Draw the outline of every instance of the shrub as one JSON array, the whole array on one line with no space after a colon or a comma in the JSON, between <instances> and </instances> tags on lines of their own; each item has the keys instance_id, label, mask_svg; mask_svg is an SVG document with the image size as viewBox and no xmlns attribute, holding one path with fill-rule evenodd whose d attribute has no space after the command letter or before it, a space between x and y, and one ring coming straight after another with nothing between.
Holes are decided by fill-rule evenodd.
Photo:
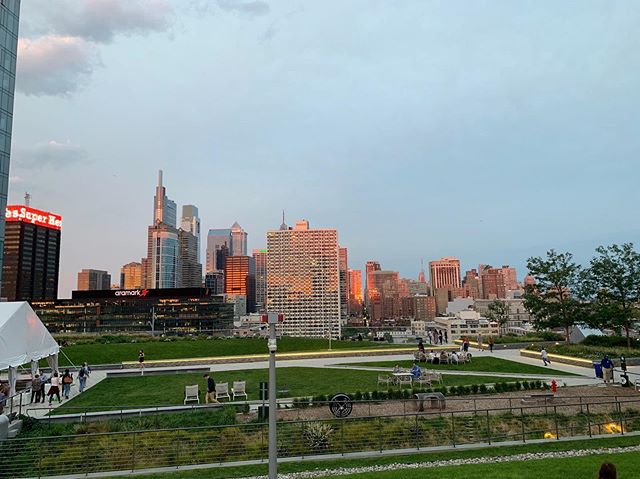
<instances>
[{"instance_id":1,"label":"shrub","mask_svg":"<svg viewBox=\"0 0 640 479\"><path fill-rule=\"evenodd\" d=\"M329 448L331 434L333 431L332 427L328 424L322 423L309 423L304 430L304 436L307 441L309 448L313 451L325 450Z\"/></svg>"},{"instance_id":2,"label":"shrub","mask_svg":"<svg viewBox=\"0 0 640 479\"><path fill-rule=\"evenodd\" d=\"M479 386L478 384L474 384L471 386L471 390L472 394L477 394L479 391Z\"/></svg>"},{"instance_id":3,"label":"shrub","mask_svg":"<svg viewBox=\"0 0 640 479\"><path fill-rule=\"evenodd\" d=\"M359 401L361 401L363 396L362 392L358 391L354 394L354 400Z\"/></svg>"},{"instance_id":4,"label":"shrub","mask_svg":"<svg viewBox=\"0 0 640 479\"><path fill-rule=\"evenodd\" d=\"M488 390L486 384L480 384L479 388L478 389L481 394L486 394Z\"/></svg>"},{"instance_id":5,"label":"shrub","mask_svg":"<svg viewBox=\"0 0 640 479\"><path fill-rule=\"evenodd\" d=\"M522 383L518 381L516 381L514 385L515 387L513 388L517 391L520 391L522 388Z\"/></svg>"},{"instance_id":6,"label":"shrub","mask_svg":"<svg viewBox=\"0 0 640 479\"><path fill-rule=\"evenodd\" d=\"M528 381L524 381L522 384L524 390L527 390L532 389L533 383L533 382Z\"/></svg>"},{"instance_id":7,"label":"shrub","mask_svg":"<svg viewBox=\"0 0 640 479\"><path fill-rule=\"evenodd\" d=\"M582 341L582 345L590 346L613 347L611 348L622 347L627 347L627 342L626 337L620 336L603 336L589 335ZM640 348L640 339L636 338L632 338L631 341L632 348Z\"/></svg>"}]
</instances>

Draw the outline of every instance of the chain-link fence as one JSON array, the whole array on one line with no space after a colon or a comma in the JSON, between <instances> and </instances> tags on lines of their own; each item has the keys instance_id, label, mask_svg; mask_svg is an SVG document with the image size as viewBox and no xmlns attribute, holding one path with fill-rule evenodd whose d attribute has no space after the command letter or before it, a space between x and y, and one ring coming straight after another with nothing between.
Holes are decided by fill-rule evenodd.
<instances>
[{"instance_id":1,"label":"chain-link fence","mask_svg":"<svg viewBox=\"0 0 640 479\"><path fill-rule=\"evenodd\" d=\"M490 444L507 441L527 442L533 440L589 436L609 434L618 435L640 430L640 398L633 397L592 404L572 399L552 404L520 404L502 408L478 408L463 410L434 410L385 415L355 416L339 419L284 420L278 423L278 457L307 457L331 454L374 453L397 450L418 450L438 446L453 447L464 444ZM219 464L238 461L265 461L267 456L268 427L266 423L254 422L234 425L88 434L16 439L0 442L0 476L13 478L38 477L111 471L122 471L204 464Z\"/></svg>"}]
</instances>

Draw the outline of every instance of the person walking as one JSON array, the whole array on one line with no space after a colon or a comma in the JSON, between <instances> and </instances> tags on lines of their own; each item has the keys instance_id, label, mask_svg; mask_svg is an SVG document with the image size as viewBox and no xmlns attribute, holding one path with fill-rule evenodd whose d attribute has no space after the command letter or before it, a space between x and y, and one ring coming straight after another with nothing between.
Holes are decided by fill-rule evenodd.
<instances>
[{"instance_id":1,"label":"person walking","mask_svg":"<svg viewBox=\"0 0 640 479\"><path fill-rule=\"evenodd\" d=\"M79 393L82 393L84 391L88 377L90 376L91 370L87 363L88 362L84 362L78 373L79 385Z\"/></svg>"},{"instance_id":2,"label":"person walking","mask_svg":"<svg viewBox=\"0 0 640 479\"><path fill-rule=\"evenodd\" d=\"M447 343L448 343L448 333L445 329L444 334L444 342Z\"/></svg>"},{"instance_id":3,"label":"person walking","mask_svg":"<svg viewBox=\"0 0 640 479\"><path fill-rule=\"evenodd\" d=\"M613 371L614 365L612 361L608 358L606 353L601 360L601 364L603 375L603 379L606 385L611 381L613 383Z\"/></svg>"},{"instance_id":4,"label":"person walking","mask_svg":"<svg viewBox=\"0 0 640 479\"><path fill-rule=\"evenodd\" d=\"M424 355L425 353L425 348L422 339L420 339L418 343L418 351Z\"/></svg>"},{"instance_id":5,"label":"person walking","mask_svg":"<svg viewBox=\"0 0 640 479\"><path fill-rule=\"evenodd\" d=\"M489 336L488 341L490 352L493 353L494 345L495 342L492 336Z\"/></svg>"},{"instance_id":6,"label":"person walking","mask_svg":"<svg viewBox=\"0 0 640 479\"><path fill-rule=\"evenodd\" d=\"M545 348L543 347L541 351L541 358L544 364L544 366L546 366L551 363L548 357L548 354Z\"/></svg>"},{"instance_id":7,"label":"person walking","mask_svg":"<svg viewBox=\"0 0 640 479\"><path fill-rule=\"evenodd\" d=\"M477 349L483 351L483 337L481 333L480 332L477 336Z\"/></svg>"},{"instance_id":8,"label":"person walking","mask_svg":"<svg viewBox=\"0 0 640 479\"><path fill-rule=\"evenodd\" d=\"M441 345L443 344L443 336L442 331L440 331L438 337L440 346Z\"/></svg>"},{"instance_id":9,"label":"person walking","mask_svg":"<svg viewBox=\"0 0 640 479\"><path fill-rule=\"evenodd\" d=\"M204 374L204 376L206 383L205 404L209 404L210 400L213 403L218 403L216 396L215 387L215 382L213 378L208 374Z\"/></svg>"},{"instance_id":10,"label":"person walking","mask_svg":"<svg viewBox=\"0 0 640 479\"><path fill-rule=\"evenodd\" d=\"M73 383L73 377L69 370L70 369L65 369L65 371L62 377L62 391L64 398L68 400L72 383Z\"/></svg>"},{"instance_id":11,"label":"person walking","mask_svg":"<svg viewBox=\"0 0 640 479\"><path fill-rule=\"evenodd\" d=\"M465 358L469 350L469 346L470 342L467 336L463 340L463 350L465 354Z\"/></svg>"},{"instance_id":12,"label":"person walking","mask_svg":"<svg viewBox=\"0 0 640 479\"><path fill-rule=\"evenodd\" d=\"M139 368L141 371L141 375L145 374L144 373L144 367L145 355L143 350L141 349L139 352L138 360L139 362Z\"/></svg>"},{"instance_id":13,"label":"person walking","mask_svg":"<svg viewBox=\"0 0 640 479\"><path fill-rule=\"evenodd\" d=\"M38 403L40 402L41 383L40 376L37 372L33 378L31 384L31 398L30 403L33 403L35 397L35 402Z\"/></svg>"},{"instance_id":14,"label":"person walking","mask_svg":"<svg viewBox=\"0 0 640 479\"><path fill-rule=\"evenodd\" d=\"M60 391L60 381L59 374L55 371L51 379L51 385L48 392L49 400L49 405L53 404L52 403L53 397L55 395L59 403L61 402Z\"/></svg>"}]
</instances>

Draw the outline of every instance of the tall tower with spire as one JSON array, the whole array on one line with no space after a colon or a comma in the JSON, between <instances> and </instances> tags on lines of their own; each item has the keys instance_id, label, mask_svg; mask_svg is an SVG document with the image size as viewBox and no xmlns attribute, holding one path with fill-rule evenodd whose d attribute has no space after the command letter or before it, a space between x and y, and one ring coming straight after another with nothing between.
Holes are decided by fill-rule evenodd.
<instances>
[{"instance_id":1,"label":"tall tower with spire","mask_svg":"<svg viewBox=\"0 0 640 479\"><path fill-rule=\"evenodd\" d=\"M418 276L418 282L421 283L426 283L426 277L424 267L424 261L425 260L421 259L421 265L420 272Z\"/></svg>"}]
</instances>

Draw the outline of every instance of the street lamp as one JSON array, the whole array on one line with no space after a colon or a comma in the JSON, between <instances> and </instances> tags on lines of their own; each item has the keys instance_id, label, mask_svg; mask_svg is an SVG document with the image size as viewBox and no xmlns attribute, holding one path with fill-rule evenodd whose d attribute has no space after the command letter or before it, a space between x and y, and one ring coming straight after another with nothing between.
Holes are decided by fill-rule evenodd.
<instances>
[{"instance_id":1,"label":"street lamp","mask_svg":"<svg viewBox=\"0 0 640 479\"><path fill-rule=\"evenodd\" d=\"M268 324L269 337L268 338L269 362L269 377L268 392L269 406L268 423L269 427L268 434L268 475L269 479L277 479L277 412L276 389L276 354L277 348L276 329L276 325L284 320L284 315L275 313L269 313L261 316L261 322Z\"/></svg>"}]
</instances>

